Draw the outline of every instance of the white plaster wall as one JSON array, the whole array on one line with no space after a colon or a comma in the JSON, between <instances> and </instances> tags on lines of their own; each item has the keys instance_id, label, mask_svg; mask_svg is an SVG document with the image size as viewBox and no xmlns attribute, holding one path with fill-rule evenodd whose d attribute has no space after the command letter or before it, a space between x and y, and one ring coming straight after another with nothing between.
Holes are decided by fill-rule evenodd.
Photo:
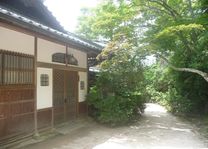
<instances>
[{"instance_id":1,"label":"white plaster wall","mask_svg":"<svg viewBox=\"0 0 208 149\"><path fill-rule=\"evenodd\" d=\"M39 38L38 39L38 47L37 45L38 49L37 52L38 54L37 59L39 62L54 63L56 62L52 62L52 55L55 53L66 53L66 46L59 44L49 41ZM66 64L57 63L56 64L64 65Z\"/></svg>"},{"instance_id":2,"label":"white plaster wall","mask_svg":"<svg viewBox=\"0 0 208 149\"><path fill-rule=\"evenodd\" d=\"M52 107L52 88L53 84L52 79L53 75L52 77L52 69L44 68L37 68L37 109L40 109ZM48 74L49 76L49 86L40 86L40 75L42 74Z\"/></svg>"},{"instance_id":3,"label":"white plaster wall","mask_svg":"<svg viewBox=\"0 0 208 149\"><path fill-rule=\"evenodd\" d=\"M87 89L88 85L86 84L88 84L87 79L87 72L79 72L79 102L81 102L85 101L87 93ZM84 81L84 86L85 84L84 89L85 90L81 90L80 87L80 82L83 81Z\"/></svg>"},{"instance_id":4,"label":"white plaster wall","mask_svg":"<svg viewBox=\"0 0 208 149\"><path fill-rule=\"evenodd\" d=\"M73 54L73 55L78 61L78 66L83 68L87 68L87 53L77 50L76 49L68 48L68 54Z\"/></svg>"},{"instance_id":5,"label":"white plaster wall","mask_svg":"<svg viewBox=\"0 0 208 149\"><path fill-rule=\"evenodd\" d=\"M11 51L24 53L27 54L34 55L34 37L29 35L12 30L5 28L0 26L0 49L7 50Z\"/></svg>"}]
</instances>

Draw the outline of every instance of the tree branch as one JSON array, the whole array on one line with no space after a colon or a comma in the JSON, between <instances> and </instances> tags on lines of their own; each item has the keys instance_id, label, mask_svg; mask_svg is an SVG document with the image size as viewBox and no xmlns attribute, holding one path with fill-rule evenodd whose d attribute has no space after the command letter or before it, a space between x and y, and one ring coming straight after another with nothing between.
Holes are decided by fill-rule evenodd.
<instances>
[{"instance_id":1,"label":"tree branch","mask_svg":"<svg viewBox=\"0 0 208 149\"><path fill-rule=\"evenodd\" d=\"M168 63L170 67L174 70L184 72L189 72L197 74L204 78L208 83L208 73L195 69L191 68L179 68L171 64L167 58L166 58L162 55L158 53L154 53L157 55L161 58L167 63Z\"/></svg>"},{"instance_id":2,"label":"tree branch","mask_svg":"<svg viewBox=\"0 0 208 149\"><path fill-rule=\"evenodd\" d=\"M190 0L188 0L188 5L190 13L191 13L191 17L194 18L195 17L194 12L192 5L192 1Z\"/></svg>"},{"instance_id":3,"label":"tree branch","mask_svg":"<svg viewBox=\"0 0 208 149\"><path fill-rule=\"evenodd\" d=\"M164 1L160 0L149 0L149 2L155 3L161 6L165 9L170 12L171 16L175 19L178 17L180 17L180 14L174 9L170 6Z\"/></svg>"},{"instance_id":4,"label":"tree branch","mask_svg":"<svg viewBox=\"0 0 208 149\"><path fill-rule=\"evenodd\" d=\"M156 7L153 7L153 6L144 5L144 7L151 9L152 11L155 11L156 13L165 13L165 14L168 14L169 16L172 16L172 14L168 11L166 9L165 10L160 9ZM166 10L166 11L165 11Z\"/></svg>"}]
</instances>

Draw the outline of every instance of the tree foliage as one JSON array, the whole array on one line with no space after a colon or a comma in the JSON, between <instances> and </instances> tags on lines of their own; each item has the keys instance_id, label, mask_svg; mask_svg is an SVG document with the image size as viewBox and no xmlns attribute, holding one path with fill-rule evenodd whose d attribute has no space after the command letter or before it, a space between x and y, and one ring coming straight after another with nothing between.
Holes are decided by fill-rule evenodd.
<instances>
[{"instance_id":1,"label":"tree foliage","mask_svg":"<svg viewBox=\"0 0 208 149\"><path fill-rule=\"evenodd\" d=\"M91 13L85 13L80 19L79 31L85 33L88 38L95 39L104 39L108 41L108 44L102 54L100 54L108 58L114 56L124 49L127 49L135 55L142 57L154 54L159 61L161 57L167 62L172 69L164 72L164 80L161 80L162 75L158 76L154 81L155 85L147 84L150 88L155 90L155 94L148 94L153 97L158 93L165 98L170 107L177 112L194 111L197 113L202 113L208 106L208 80L208 57L208 4L207 0L134 0L123 0L119 1L115 0L104 0L97 8L87 11ZM163 91L158 90L157 86L161 84L165 84L166 89ZM146 80L152 79L145 75ZM155 67L147 68L154 70L157 65ZM129 57L130 60L133 57Z\"/></svg>"},{"instance_id":2,"label":"tree foliage","mask_svg":"<svg viewBox=\"0 0 208 149\"><path fill-rule=\"evenodd\" d=\"M84 15L80 16L79 21L80 22L78 26L77 33L85 37L96 40L103 39L108 40L106 41L111 41L116 38L116 39L121 37L119 36L126 36L130 37L129 40L131 40L137 37L137 33L133 31L137 28L136 27L134 23L136 19L135 17L138 13L138 11L128 2L124 0L119 1L109 0L105 0L105 1L93 9L89 9L85 8L82 10L83 14Z\"/></svg>"},{"instance_id":3,"label":"tree foliage","mask_svg":"<svg viewBox=\"0 0 208 149\"><path fill-rule=\"evenodd\" d=\"M101 69L102 67L102 72L100 72L96 82L96 85L91 89L89 94L87 98L88 99L88 103L91 107L93 109L91 113L98 121L102 123L106 123L112 125L119 125L128 123L132 121L137 116L139 112L142 112L144 108L144 104L143 91L144 90L142 82L143 78L143 67L141 63L137 63L140 61L140 57L133 56L133 54L128 52L130 51L126 49L121 49L112 57L110 57L102 62Z\"/></svg>"}]
</instances>

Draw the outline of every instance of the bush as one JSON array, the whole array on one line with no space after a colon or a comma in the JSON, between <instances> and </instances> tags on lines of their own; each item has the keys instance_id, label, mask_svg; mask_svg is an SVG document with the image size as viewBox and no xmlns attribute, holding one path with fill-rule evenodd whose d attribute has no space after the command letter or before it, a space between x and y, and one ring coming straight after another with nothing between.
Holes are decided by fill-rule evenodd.
<instances>
[{"instance_id":1,"label":"bush","mask_svg":"<svg viewBox=\"0 0 208 149\"><path fill-rule=\"evenodd\" d=\"M139 115L138 113L142 112L144 109L144 101L141 94L137 91L133 90L131 85L131 90L127 88L124 86L119 85L119 82L123 82L124 85L126 81L127 80L117 79L121 77L118 75L103 72L99 76L95 87L91 88L90 92L87 97L87 99L88 103L91 108L90 113L94 118L100 122L105 124L109 124L112 126L125 124L132 121L133 120Z\"/></svg>"},{"instance_id":2,"label":"bush","mask_svg":"<svg viewBox=\"0 0 208 149\"><path fill-rule=\"evenodd\" d=\"M102 71L98 75L95 85L90 91L89 95L87 97L88 104L90 105L90 114L101 123L109 124L114 126L117 125L125 124L133 120L138 114L138 112L142 112L144 109L143 90L145 89L143 81L144 80L143 71L143 65L141 59L144 58L136 53L136 49L130 48L129 49L125 48L120 48L114 51L110 50L110 56L105 59L100 65ZM106 55L104 50L100 56ZM113 53L113 57L112 55L111 51Z\"/></svg>"},{"instance_id":3,"label":"bush","mask_svg":"<svg viewBox=\"0 0 208 149\"><path fill-rule=\"evenodd\" d=\"M130 95L125 97L117 95L111 94L109 94L104 97L101 92L100 90L95 87L90 91L90 92L87 99L88 99L88 103L93 109L91 113L93 117L95 117L99 122L112 125L112 126L116 125L125 124L133 120L134 120L135 117L139 115L137 114L144 109L144 105L140 95Z\"/></svg>"},{"instance_id":4,"label":"bush","mask_svg":"<svg viewBox=\"0 0 208 149\"><path fill-rule=\"evenodd\" d=\"M208 103L208 96L207 92L208 86L207 82L205 81L200 77L196 75L194 75L190 73L178 72L164 68L157 64L150 67L146 70L145 75L147 81L146 90L149 99L148 100L150 101L157 102L164 106L171 112L175 114L184 115L193 115L206 114L208 110L207 111Z\"/></svg>"}]
</instances>

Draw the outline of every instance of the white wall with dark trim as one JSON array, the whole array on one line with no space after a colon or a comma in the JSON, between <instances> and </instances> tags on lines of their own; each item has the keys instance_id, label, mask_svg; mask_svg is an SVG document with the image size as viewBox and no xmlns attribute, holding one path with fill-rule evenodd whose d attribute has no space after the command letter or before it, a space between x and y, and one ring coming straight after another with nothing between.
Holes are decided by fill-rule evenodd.
<instances>
[{"instance_id":1,"label":"white wall with dark trim","mask_svg":"<svg viewBox=\"0 0 208 149\"><path fill-rule=\"evenodd\" d=\"M79 72L79 91L78 89L79 93L79 102L82 102L86 100L87 90L87 82L88 84L87 79L87 72ZM84 81L84 89L81 89L81 81Z\"/></svg>"},{"instance_id":2,"label":"white wall with dark trim","mask_svg":"<svg viewBox=\"0 0 208 149\"><path fill-rule=\"evenodd\" d=\"M56 62L52 62L52 55L55 53L66 53L66 47L62 45L52 42L39 38L38 37L37 47L38 51L37 52L37 61L42 62L50 63L54 63ZM58 63L56 64L64 65L66 64Z\"/></svg>"},{"instance_id":3,"label":"white wall with dark trim","mask_svg":"<svg viewBox=\"0 0 208 149\"><path fill-rule=\"evenodd\" d=\"M25 54L34 55L34 37L26 34L22 33L9 29L5 28L0 26L0 49L16 52L24 53Z\"/></svg>"},{"instance_id":4,"label":"white wall with dark trim","mask_svg":"<svg viewBox=\"0 0 208 149\"><path fill-rule=\"evenodd\" d=\"M39 68L38 66L37 71L37 107L38 111L40 109L48 108L52 107L53 103L52 105L52 99L53 101L52 97L53 79L53 70L48 68ZM47 74L49 77L49 85L47 86L41 86L41 78L40 80L41 74Z\"/></svg>"},{"instance_id":5,"label":"white wall with dark trim","mask_svg":"<svg viewBox=\"0 0 208 149\"><path fill-rule=\"evenodd\" d=\"M78 67L85 68L87 68L87 54L86 53L72 48L68 48L68 54L72 54L78 61Z\"/></svg>"}]
</instances>

